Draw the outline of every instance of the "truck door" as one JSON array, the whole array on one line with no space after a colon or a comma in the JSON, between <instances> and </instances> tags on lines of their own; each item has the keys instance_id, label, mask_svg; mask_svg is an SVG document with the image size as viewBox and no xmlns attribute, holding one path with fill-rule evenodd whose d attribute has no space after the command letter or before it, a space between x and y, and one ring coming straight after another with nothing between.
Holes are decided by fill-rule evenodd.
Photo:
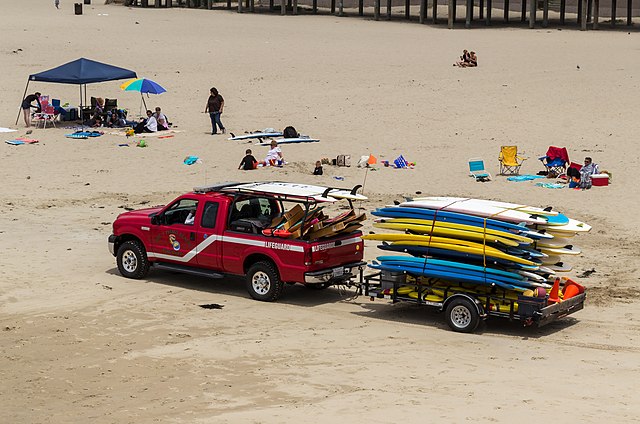
<instances>
[{"instance_id":1,"label":"truck door","mask_svg":"<svg viewBox=\"0 0 640 424\"><path fill-rule=\"evenodd\" d=\"M196 262L196 248L197 242L196 223L202 213L198 209L198 200L189 198L181 198L164 210L158 218L158 225L151 225L151 230L150 245L147 249L148 256L159 260L173 263L194 265Z\"/></svg>"},{"instance_id":2,"label":"truck door","mask_svg":"<svg viewBox=\"0 0 640 424\"><path fill-rule=\"evenodd\" d=\"M200 267L211 269L220 269L222 265L221 261L222 249L221 235L223 230L224 224L222 217L219 217L220 212L220 203L216 201L206 201L203 206L201 218L199 222L199 227L196 232L197 252L197 260Z\"/></svg>"}]
</instances>

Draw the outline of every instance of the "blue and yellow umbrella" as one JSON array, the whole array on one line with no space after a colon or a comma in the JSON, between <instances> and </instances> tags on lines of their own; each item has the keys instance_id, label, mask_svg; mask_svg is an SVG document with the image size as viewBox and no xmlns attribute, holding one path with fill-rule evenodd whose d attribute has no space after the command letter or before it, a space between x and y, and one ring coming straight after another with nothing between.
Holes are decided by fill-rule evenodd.
<instances>
[{"instance_id":1,"label":"blue and yellow umbrella","mask_svg":"<svg viewBox=\"0 0 640 424\"><path fill-rule=\"evenodd\" d=\"M157 83L151 80L144 78L138 78L136 79L132 79L122 84L120 88L125 91L136 91L141 93L142 98L145 109L147 108L146 103L144 100L143 93L150 94L160 94L166 92L164 88Z\"/></svg>"}]
</instances>

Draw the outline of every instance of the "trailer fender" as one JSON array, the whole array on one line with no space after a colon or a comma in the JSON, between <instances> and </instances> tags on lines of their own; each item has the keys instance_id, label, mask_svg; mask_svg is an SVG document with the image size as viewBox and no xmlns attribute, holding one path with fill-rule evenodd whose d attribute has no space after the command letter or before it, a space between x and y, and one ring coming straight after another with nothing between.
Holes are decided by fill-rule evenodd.
<instances>
[{"instance_id":1,"label":"trailer fender","mask_svg":"<svg viewBox=\"0 0 640 424\"><path fill-rule=\"evenodd\" d=\"M447 307L454 299L459 298L464 298L470 301L476 308L477 312L481 319L486 319L487 315L484 310L482 303L476 298L470 295L463 293L456 293L445 300L442 305L441 311L445 311Z\"/></svg>"}]
</instances>

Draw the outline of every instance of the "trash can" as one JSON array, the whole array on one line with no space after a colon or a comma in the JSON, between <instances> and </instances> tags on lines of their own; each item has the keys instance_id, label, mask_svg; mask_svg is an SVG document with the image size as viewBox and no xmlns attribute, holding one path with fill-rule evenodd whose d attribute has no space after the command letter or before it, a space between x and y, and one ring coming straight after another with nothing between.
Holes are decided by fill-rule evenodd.
<instances>
[{"instance_id":1,"label":"trash can","mask_svg":"<svg viewBox=\"0 0 640 424\"><path fill-rule=\"evenodd\" d=\"M91 0L84 0L84 4L86 5L90 5L91 4Z\"/></svg>"},{"instance_id":2,"label":"trash can","mask_svg":"<svg viewBox=\"0 0 640 424\"><path fill-rule=\"evenodd\" d=\"M82 15L82 3L75 3L74 5L75 11L75 15Z\"/></svg>"}]
</instances>

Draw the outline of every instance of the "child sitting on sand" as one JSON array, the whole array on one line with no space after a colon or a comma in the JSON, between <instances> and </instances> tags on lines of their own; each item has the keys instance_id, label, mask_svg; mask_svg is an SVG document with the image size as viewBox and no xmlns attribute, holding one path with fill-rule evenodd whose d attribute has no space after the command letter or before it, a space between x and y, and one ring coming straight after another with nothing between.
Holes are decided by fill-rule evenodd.
<instances>
[{"instance_id":1,"label":"child sitting on sand","mask_svg":"<svg viewBox=\"0 0 640 424\"><path fill-rule=\"evenodd\" d=\"M248 170L252 170L256 168L258 163L254 156L252 155L252 151L251 149L247 149L245 153L246 154L245 156L242 160L240 164L238 169Z\"/></svg>"},{"instance_id":2,"label":"child sitting on sand","mask_svg":"<svg viewBox=\"0 0 640 424\"><path fill-rule=\"evenodd\" d=\"M323 175L323 170L322 166L321 161L316 161L315 168L313 172L313 175Z\"/></svg>"}]
</instances>

